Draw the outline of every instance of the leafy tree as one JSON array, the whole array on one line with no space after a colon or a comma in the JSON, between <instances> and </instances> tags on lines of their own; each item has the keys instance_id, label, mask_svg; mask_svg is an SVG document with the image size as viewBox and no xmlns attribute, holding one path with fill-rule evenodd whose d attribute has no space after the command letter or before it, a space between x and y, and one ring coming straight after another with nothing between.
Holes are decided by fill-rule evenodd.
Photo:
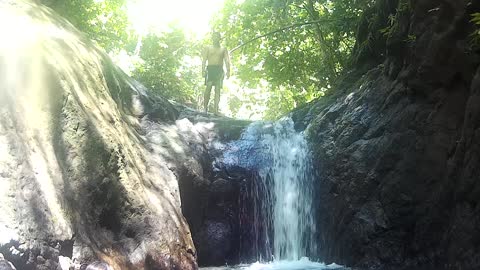
<instances>
[{"instance_id":1,"label":"leafy tree","mask_svg":"<svg viewBox=\"0 0 480 270\"><path fill-rule=\"evenodd\" d=\"M371 5L373 0L247 0L243 1L227 0L221 14L213 21L216 28L226 33L226 42L228 47L233 48L239 44L239 48L232 53L234 65L237 69L237 75L246 87L256 87L261 79L267 79L271 95L266 114L267 118L274 118L289 111L294 107L305 103L322 95L322 92L331 87L338 76L347 65L355 42L355 31L362 10ZM258 36L263 36L252 42L248 42ZM304 24L302 22L317 22ZM277 31L284 28L284 31Z\"/></svg>"},{"instance_id":2,"label":"leafy tree","mask_svg":"<svg viewBox=\"0 0 480 270\"><path fill-rule=\"evenodd\" d=\"M181 29L173 25L170 32L157 35L151 34L147 36L143 39L139 56L143 61L137 65L136 69L133 73L133 76L151 90L161 94L165 97L171 99L197 107L201 102L200 98L202 91L200 88L203 84L200 75L201 69L199 55L200 50L199 45L194 43L189 40Z\"/></svg>"},{"instance_id":3,"label":"leafy tree","mask_svg":"<svg viewBox=\"0 0 480 270\"><path fill-rule=\"evenodd\" d=\"M142 45L141 49L137 52L139 37L134 35L129 29L129 23L126 11L126 0L43 0L43 3L50 7L68 20L78 29L84 32L108 52L125 50L130 56L139 53L140 61L135 63L135 69L131 74L151 90L159 93L168 98L181 102L188 103L195 107L200 103L201 91L199 87L203 85L199 76L200 68L196 64L195 57L200 51L194 43L188 40L181 29L172 24L170 32L159 34L150 34L140 39Z\"/></svg>"},{"instance_id":4,"label":"leafy tree","mask_svg":"<svg viewBox=\"0 0 480 270\"><path fill-rule=\"evenodd\" d=\"M226 0L222 11L213 22L215 27L226 34L225 42L228 48L235 48L232 56L237 77L241 83L242 95L237 91L225 89L223 97L231 98L227 103L233 114L250 109L258 113L259 108L268 107L264 117L275 118L293 109L322 95L324 91L330 88L344 68L348 66L350 57L354 44L354 36L360 14L366 7L371 6L375 0ZM126 0L41 0L46 4L53 8L108 51L116 51L125 50L128 54L137 56L142 59L136 66L133 76L154 91L158 92L171 99L190 104L196 107L200 103L204 85L200 76L199 55L201 45L188 39L180 28L173 25L170 32L159 34L150 34L144 37L133 36L129 29L126 11ZM244 90L261 88L256 92ZM136 46L140 40L142 47Z\"/></svg>"},{"instance_id":5,"label":"leafy tree","mask_svg":"<svg viewBox=\"0 0 480 270\"><path fill-rule=\"evenodd\" d=\"M43 0L42 2L53 9L72 23L76 28L85 33L93 40L97 41L106 51L118 50L125 47L129 40L128 21L126 10L126 0L105 0L101 1L89 0Z\"/></svg>"}]
</instances>

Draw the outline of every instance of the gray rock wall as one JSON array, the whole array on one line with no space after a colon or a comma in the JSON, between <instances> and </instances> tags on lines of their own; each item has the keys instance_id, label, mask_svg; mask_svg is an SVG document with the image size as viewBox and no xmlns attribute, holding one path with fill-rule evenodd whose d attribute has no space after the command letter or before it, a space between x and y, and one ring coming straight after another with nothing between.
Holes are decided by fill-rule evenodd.
<instances>
[{"instance_id":1,"label":"gray rock wall","mask_svg":"<svg viewBox=\"0 0 480 270\"><path fill-rule=\"evenodd\" d=\"M113 65L105 54L68 23L49 9L29 1L2 1L0 5L0 16L12 25L2 27L0 51L0 253L18 269L67 269L97 260L105 261L116 269L197 269L195 250L188 225L182 214L178 179L180 172L187 169L193 175L203 175L201 156L206 141L190 121L177 119L180 113L173 105L158 97L148 96L142 86L129 78ZM201 134L207 134L215 125L206 125Z\"/></svg>"},{"instance_id":2,"label":"gray rock wall","mask_svg":"<svg viewBox=\"0 0 480 270\"><path fill-rule=\"evenodd\" d=\"M298 119L310 124L307 130L315 152L318 174L317 193L319 255L323 260L369 269L478 269L480 265L478 240L480 236L478 213L480 209L478 191L480 187L478 135L480 104L478 97L479 85L479 49L471 44L471 34L475 28L469 21L471 14L480 10L479 3L474 1L444 1L423 0L419 1L399 1L397 11L404 2L406 10L397 15L393 31L386 41L385 61L374 67L351 85L343 84L329 95L307 109L308 114L296 113ZM388 4L393 1L380 1Z\"/></svg>"},{"instance_id":3,"label":"gray rock wall","mask_svg":"<svg viewBox=\"0 0 480 270\"><path fill-rule=\"evenodd\" d=\"M0 15L16 25L2 32L5 42L0 42L0 216L0 251L6 259L0 262L10 267L10 262L19 269L52 269L74 267L96 260L103 260L117 269L194 269L197 257L205 265L239 261L239 183L251 180L251 172L226 170L213 161L222 154L218 145L237 138L247 123L225 119L213 119L147 94L144 88L117 69L104 54L66 22L47 9L27 1L5 1L0 3ZM479 2L448 0L390 1L378 1L377 10L393 12L403 3L409 3L396 18L395 26L389 36L376 40L378 52L358 48L356 58L360 67L329 95L293 115L299 126L306 126L315 155L318 173L317 199L319 259L362 268L377 269L474 269L480 268L479 247L479 164L480 90L479 50L470 44L470 35L474 29L469 14L480 11Z\"/></svg>"}]
</instances>

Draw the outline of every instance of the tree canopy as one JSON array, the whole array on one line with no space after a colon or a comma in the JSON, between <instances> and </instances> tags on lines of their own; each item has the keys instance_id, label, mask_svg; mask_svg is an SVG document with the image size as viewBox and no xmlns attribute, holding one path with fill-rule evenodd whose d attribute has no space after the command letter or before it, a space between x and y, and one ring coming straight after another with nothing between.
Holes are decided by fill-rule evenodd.
<instances>
[{"instance_id":1,"label":"tree canopy","mask_svg":"<svg viewBox=\"0 0 480 270\"><path fill-rule=\"evenodd\" d=\"M198 64L196 65L190 60L200 53L201 49L199 45L188 39L183 31L175 26L172 26L172 31L161 35L162 36L151 34L145 37L142 42L142 48L138 54L142 60L136 67L133 73L134 77L141 81L145 86L154 91L162 93L162 95L180 102L196 107L201 101L201 94L203 84L201 79L198 75L201 69Z\"/></svg>"},{"instance_id":2,"label":"tree canopy","mask_svg":"<svg viewBox=\"0 0 480 270\"><path fill-rule=\"evenodd\" d=\"M104 48L108 51L125 47L129 39L130 32L128 28L128 20L126 10L126 0L107 0L103 1L89 0L51 0L53 1L44 0L43 2L68 20L76 27L87 34L91 39L96 41Z\"/></svg>"},{"instance_id":3,"label":"tree canopy","mask_svg":"<svg viewBox=\"0 0 480 270\"><path fill-rule=\"evenodd\" d=\"M227 101L229 113L235 117L241 107L263 114L265 118L274 119L297 107L323 95L326 90L332 87L339 75L348 65L355 41L355 33L362 11L374 4L374 0L225 0L222 9L212 20L212 28L223 33L225 45L231 50L236 89L225 89L223 96ZM159 33L153 32L139 34L132 30L128 22L127 9L127 0L49 0L47 4L96 41L108 52L116 52L123 51L134 59L131 74L153 91L161 93L165 97L197 107L202 103L203 82L201 76L199 59L201 48L209 37L204 40L195 40L189 36L177 24L170 24L170 31Z\"/></svg>"},{"instance_id":4,"label":"tree canopy","mask_svg":"<svg viewBox=\"0 0 480 270\"><path fill-rule=\"evenodd\" d=\"M220 15L215 19L214 24L216 28L225 33L227 46L231 48L239 47L232 53L238 76L243 84L248 87L258 87L260 80L267 80L270 97L267 103L266 118L274 118L287 112L293 108L322 95L324 91L331 87L338 76L347 65L355 42L355 32L362 11L371 5L373 1L345 0L332 1L328 0L226 0L225 5Z\"/></svg>"}]
</instances>

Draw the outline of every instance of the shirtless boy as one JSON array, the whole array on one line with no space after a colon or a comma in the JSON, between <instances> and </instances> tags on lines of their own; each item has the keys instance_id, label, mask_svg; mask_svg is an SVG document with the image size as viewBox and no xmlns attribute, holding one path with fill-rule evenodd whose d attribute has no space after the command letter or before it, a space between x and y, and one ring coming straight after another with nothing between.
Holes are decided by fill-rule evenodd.
<instances>
[{"instance_id":1,"label":"shirtless boy","mask_svg":"<svg viewBox=\"0 0 480 270\"><path fill-rule=\"evenodd\" d=\"M218 106L220 98L220 91L223 85L224 73L223 66L225 63L226 70L226 74L227 80L230 76L230 61L228 51L226 48L220 46L220 40L221 38L219 32L214 32L212 35L213 46L210 46L204 50L203 55L202 68L203 76L205 77L206 87L204 98L204 109L207 113L211 90L213 86L215 87L214 108L214 113L218 115ZM205 68L208 61L206 69Z\"/></svg>"}]
</instances>

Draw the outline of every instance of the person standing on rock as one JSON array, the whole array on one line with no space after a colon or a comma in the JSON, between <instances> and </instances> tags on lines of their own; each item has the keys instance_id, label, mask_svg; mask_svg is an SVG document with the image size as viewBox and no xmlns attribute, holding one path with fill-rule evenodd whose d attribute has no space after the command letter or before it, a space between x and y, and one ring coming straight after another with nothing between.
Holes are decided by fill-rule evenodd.
<instances>
[{"instance_id":1,"label":"person standing on rock","mask_svg":"<svg viewBox=\"0 0 480 270\"><path fill-rule=\"evenodd\" d=\"M217 32L212 32L212 38L213 46L210 46L204 49L202 56L202 71L205 78L206 89L204 95L204 108L205 112L208 112L208 106L212 87L215 87L214 108L214 113L218 115L218 106L220 98L220 90L222 89L224 76L224 71L223 69L224 63L226 68L226 74L227 80L230 76L230 60L228 50L220 45L221 35Z\"/></svg>"}]
</instances>

